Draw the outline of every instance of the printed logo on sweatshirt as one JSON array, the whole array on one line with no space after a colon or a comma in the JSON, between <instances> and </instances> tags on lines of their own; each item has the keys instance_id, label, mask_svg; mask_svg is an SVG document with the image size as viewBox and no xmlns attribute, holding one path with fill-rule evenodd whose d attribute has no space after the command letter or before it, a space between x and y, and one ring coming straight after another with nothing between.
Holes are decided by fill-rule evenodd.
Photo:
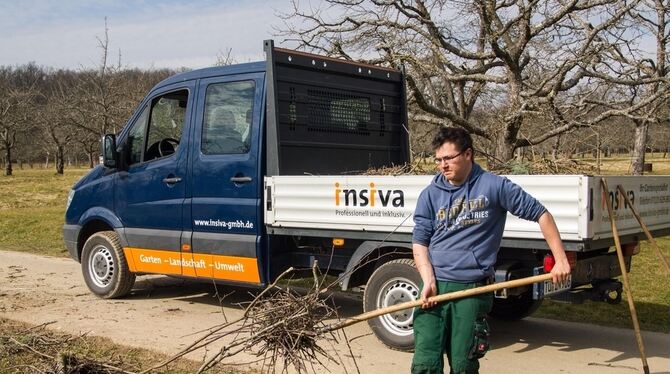
<instances>
[{"instance_id":1,"label":"printed logo on sweatshirt","mask_svg":"<svg viewBox=\"0 0 670 374\"><path fill-rule=\"evenodd\" d=\"M439 209L436 215L438 222L437 229L445 228L448 232L456 229L479 224L489 217L489 210L487 209L489 205L489 199L485 196L481 195L474 199L470 199L467 203L468 210L465 209L466 206L464 198L460 198L453 201L448 213L448 220L446 216L446 210L444 207Z\"/></svg>"}]
</instances>

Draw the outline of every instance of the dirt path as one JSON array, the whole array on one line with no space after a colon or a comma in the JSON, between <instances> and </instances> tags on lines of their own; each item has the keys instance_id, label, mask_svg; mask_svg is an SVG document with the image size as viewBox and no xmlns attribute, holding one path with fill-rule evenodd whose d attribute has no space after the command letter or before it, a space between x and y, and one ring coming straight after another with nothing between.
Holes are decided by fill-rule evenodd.
<instances>
[{"instance_id":1,"label":"dirt path","mask_svg":"<svg viewBox=\"0 0 670 374\"><path fill-rule=\"evenodd\" d=\"M219 289L219 294L229 294L221 307L211 285L157 276L139 278L132 296L119 300L101 300L90 294L82 279L79 264L69 259L44 257L21 253L0 251L0 316L34 324L57 321L51 326L72 333L88 332L94 335L106 336L119 343L173 354L195 340L195 333L222 322L224 313L229 320L241 314L236 303L251 299L248 295L253 289L225 287ZM531 318L517 323L492 322L494 349L482 361L481 373L629 373L642 372L633 334L630 330L609 328ZM357 324L345 330L361 373L408 373L412 354L393 351L379 343L365 324ZM670 334L644 332L644 337L650 366L652 373L670 373ZM340 344L330 349L342 359L341 365L331 364L327 367L332 373L357 372L346 345ZM345 316L361 313L360 301L351 296L338 296L337 302Z\"/></svg>"}]
</instances>

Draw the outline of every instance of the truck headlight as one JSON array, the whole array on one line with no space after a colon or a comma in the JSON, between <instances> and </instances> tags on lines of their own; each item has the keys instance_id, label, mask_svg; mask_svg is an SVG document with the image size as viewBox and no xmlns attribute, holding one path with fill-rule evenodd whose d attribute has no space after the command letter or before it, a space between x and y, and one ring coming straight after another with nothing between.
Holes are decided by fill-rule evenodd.
<instances>
[{"instance_id":1,"label":"truck headlight","mask_svg":"<svg viewBox=\"0 0 670 374\"><path fill-rule=\"evenodd\" d=\"M66 205L66 211L68 210L71 203L73 199L75 194L75 190L73 189L72 188L69 192Z\"/></svg>"}]
</instances>

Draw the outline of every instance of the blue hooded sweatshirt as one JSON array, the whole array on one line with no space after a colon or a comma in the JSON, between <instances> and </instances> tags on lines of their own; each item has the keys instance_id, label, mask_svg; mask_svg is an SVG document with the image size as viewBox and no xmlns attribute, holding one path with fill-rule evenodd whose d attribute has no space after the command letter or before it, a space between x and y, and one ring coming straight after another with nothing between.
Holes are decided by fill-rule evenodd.
<instances>
[{"instance_id":1,"label":"blue hooded sweatshirt","mask_svg":"<svg viewBox=\"0 0 670 374\"><path fill-rule=\"evenodd\" d=\"M451 185L439 172L433 179L430 185L422 191L417 202L414 218L413 242L429 248L429 257L437 280L466 283L479 281L494 274L494 268L505 224L507 211L523 219L537 222L546 210L544 206L517 185L505 178L484 171L474 162L472 169L466 181L460 186Z\"/></svg>"}]
</instances>

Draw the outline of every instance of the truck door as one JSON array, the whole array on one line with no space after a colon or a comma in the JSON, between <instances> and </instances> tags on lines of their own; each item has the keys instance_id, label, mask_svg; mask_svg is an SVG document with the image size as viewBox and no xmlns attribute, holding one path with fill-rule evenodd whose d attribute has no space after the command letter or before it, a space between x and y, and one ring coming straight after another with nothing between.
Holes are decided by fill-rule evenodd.
<instances>
[{"instance_id":1,"label":"truck door","mask_svg":"<svg viewBox=\"0 0 670 374\"><path fill-rule=\"evenodd\" d=\"M195 120L190 178L192 197L187 203L191 209L191 259L184 253L185 263L194 266L184 266L184 274L245 283L260 283L258 255L261 228L259 224L262 181L260 174L259 158L261 113L263 96L263 73L256 73L200 80L198 91L198 108Z\"/></svg>"},{"instance_id":2,"label":"truck door","mask_svg":"<svg viewBox=\"0 0 670 374\"><path fill-rule=\"evenodd\" d=\"M131 271L167 274L181 274L180 248L183 230L182 217L183 203L186 195L187 179L188 136L195 83L187 83L165 88L145 101L122 141L125 156L128 166L127 171L119 172L116 181L115 193L116 211L124 226L125 236L128 246L124 248Z\"/></svg>"}]
</instances>

